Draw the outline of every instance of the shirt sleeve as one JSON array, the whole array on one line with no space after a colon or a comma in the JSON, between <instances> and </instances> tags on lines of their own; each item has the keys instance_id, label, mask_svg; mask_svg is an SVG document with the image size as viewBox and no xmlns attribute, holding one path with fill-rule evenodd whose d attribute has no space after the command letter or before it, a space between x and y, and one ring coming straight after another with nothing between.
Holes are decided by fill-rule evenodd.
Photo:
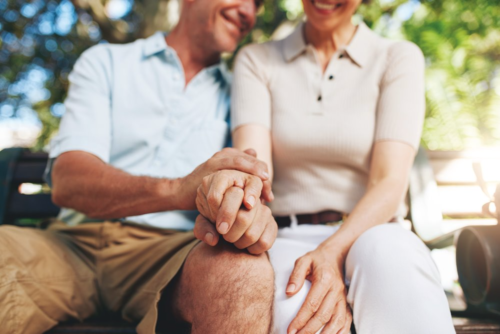
<instances>
[{"instance_id":1,"label":"shirt sleeve","mask_svg":"<svg viewBox=\"0 0 500 334\"><path fill-rule=\"evenodd\" d=\"M425 63L423 55L420 49L415 44L408 42L398 42L391 46L389 50L387 67L381 82L380 89L380 95L377 108L376 128L375 141L381 141L392 140L406 143L417 149L419 145L422 131L425 112L425 85L424 81Z\"/></svg>"},{"instance_id":2,"label":"shirt sleeve","mask_svg":"<svg viewBox=\"0 0 500 334\"><path fill-rule=\"evenodd\" d=\"M265 57L265 45L252 45L244 48L239 52L235 62L234 75L232 84L231 113L231 129L234 130L241 125L250 124L259 124L271 129L271 98L268 85L267 75L269 75L264 61Z\"/></svg>"},{"instance_id":3,"label":"shirt sleeve","mask_svg":"<svg viewBox=\"0 0 500 334\"><path fill-rule=\"evenodd\" d=\"M108 164L110 158L111 136L110 106L111 102L111 87L110 77L111 63L109 51L106 45L98 45L84 52L75 65L69 77L69 89L65 104L66 111L62 118L58 133L51 143L50 148L50 158L55 158L65 152L78 150L91 153Z\"/></svg>"}]
</instances>

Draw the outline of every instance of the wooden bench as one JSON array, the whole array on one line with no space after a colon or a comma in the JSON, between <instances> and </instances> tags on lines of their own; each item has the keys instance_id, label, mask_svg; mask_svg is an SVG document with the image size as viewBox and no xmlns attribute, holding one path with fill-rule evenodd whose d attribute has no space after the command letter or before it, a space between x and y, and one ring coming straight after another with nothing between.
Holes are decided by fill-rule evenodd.
<instances>
[{"instance_id":1,"label":"wooden bench","mask_svg":"<svg viewBox=\"0 0 500 334\"><path fill-rule=\"evenodd\" d=\"M45 219L58 216L60 209L51 202L50 190L43 179L43 175L47 164L48 156L44 153L33 153L24 149L14 148L0 151L0 224L13 224L21 226L43 228ZM134 325L120 320L99 319L81 323L73 323L61 324L47 333L54 334L61 334L65 333L78 334L90 333L99 334L109 334L113 333L128 334L136 333Z\"/></svg>"},{"instance_id":2,"label":"wooden bench","mask_svg":"<svg viewBox=\"0 0 500 334\"><path fill-rule=\"evenodd\" d=\"M448 189L441 191L440 187L450 186L471 187L471 191L460 190L459 194L468 195L478 193L477 177L474 171L474 163L480 162L484 178L488 186L499 181L495 177L495 169L500 158L492 158L491 154L480 155L476 153L430 152L421 149L418 154L412 171L409 191L410 217L413 221L413 229L431 249L447 247L453 244L454 230L468 224L493 224L495 220L482 217L480 210L481 201L474 196L473 200L468 199L465 203L479 203L475 205L458 205L459 209L456 213L446 208L453 207L445 199ZM34 153L21 149L7 149L0 152L0 224L5 223L37 227L43 227L43 219L56 216L59 210L50 200L50 192L43 179L43 174L47 161L47 155L42 153ZM134 326L119 320L97 320L81 324L73 323L60 325L48 332L52 334L70 333L74 334L93 333L135 333ZM500 321L488 319L476 319L454 318L455 327L458 333L500 333ZM180 333L178 330L171 333Z\"/></svg>"},{"instance_id":3,"label":"wooden bench","mask_svg":"<svg viewBox=\"0 0 500 334\"><path fill-rule=\"evenodd\" d=\"M496 235L500 229L497 219L485 212L486 203L493 202L493 195L495 191L500 197L500 150L488 150L453 152L430 152L420 149L417 155L411 174L409 192L410 215L413 230L427 244L430 249L447 249L452 256L451 261L455 261L454 246L462 228L466 226L489 226ZM485 312L482 307L466 303L460 287L456 287L447 292L452 312L455 316L476 316ZM460 261L463 265L464 254L466 259L473 259L469 253L464 253L463 248L459 248ZM500 333L500 328L495 332L490 325L490 332ZM500 324L498 317L492 324ZM490 311L489 317L496 317ZM462 274L461 281L466 276ZM466 327L471 328L470 322Z\"/></svg>"},{"instance_id":4,"label":"wooden bench","mask_svg":"<svg viewBox=\"0 0 500 334\"><path fill-rule=\"evenodd\" d=\"M410 215L414 231L431 249L451 246L456 231L465 226L478 225L497 225L497 220L482 213L482 205L492 200L496 185L500 183L500 150L461 151L457 152L433 151L428 152L421 148L416 157L411 174L409 191Z\"/></svg>"}]
</instances>

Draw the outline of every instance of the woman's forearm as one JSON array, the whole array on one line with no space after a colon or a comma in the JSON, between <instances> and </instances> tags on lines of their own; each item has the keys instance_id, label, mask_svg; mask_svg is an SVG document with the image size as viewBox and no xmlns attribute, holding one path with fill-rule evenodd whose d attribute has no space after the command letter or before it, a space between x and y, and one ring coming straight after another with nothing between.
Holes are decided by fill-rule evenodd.
<instances>
[{"instance_id":1,"label":"woman's forearm","mask_svg":"<svg viewBox=\"0 0 500 334\"><path fill-rule=\"evenodd\" d=\"M393 217L404 197L407 190L408 180L415 153L414 148L405 143L389 141L384 142L377 142L374 147L368 186L365 194L357 204L346 220L338 231L319 246L327 251L331 254L335 254L340 259L345 259L352 245L357 239L362 234L370 228L387 222Z\"/></svg>"},{"instance_id":2,"label":"woman's forearm","mask_svg":"<svg viewBox=\"0 0 500 334\"><path fill-rule=\"evenodd\" d=\"M336 233L325 241L319 247L324 249L331 253L337 253L341 258L345 258L349 250L358 237L370 228L387 222L392 218L402 200L406 189L406 184L401 184L400 180L392 178L385 178L368 190L361 200Z\"/></svg>"}]
</instances>

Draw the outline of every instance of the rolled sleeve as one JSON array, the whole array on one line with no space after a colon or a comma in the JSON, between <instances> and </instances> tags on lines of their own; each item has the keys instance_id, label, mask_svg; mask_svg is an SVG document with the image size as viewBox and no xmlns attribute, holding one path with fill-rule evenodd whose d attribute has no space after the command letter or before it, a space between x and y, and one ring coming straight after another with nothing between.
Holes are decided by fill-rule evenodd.
<instances>
[{"instance_id":1,"label":"rolled sleeve","mask_svg":"<svg viewBox=\"0 0 500 334\"><path fill-rule=\"evenodd\" d=\"M384 141L388 140L404 142L417 149L420 141L425 113L425 97L424 78L425 64L423 55L420 49L415 44L408 42L397 42L389 50L387 68L382 80L380 95L378 103L377 112L375 141Z\"/></svg>"},{"instance_id":2,"label":"rolled sleeve","mask_svg":"<svg viewBox=\"0 0 500 334\"><path fill-rule=\"evenodd\" d=\"M73 151L84 151L94 155L108 163L110 158L111 140L111 122L110 118L111 84L110 80L111 62L109 53L105 45L98 45L83 53L75 65L69 77L70 85L65 104L66 111L61 121L59 132L56 137L52 140L50 148L50 158L55 158L64 152Z\"/></svg>"},{"instance_id":3,"label":"rolled sleeve","mask_svg":"<svg viewBox=\"0 0 500 334\"><path fill-rule=\"evenodd\" d=\"M235 130L239 126L247 124L259 124L271 129L271 96L269 91L267 79L268 71L265 60L266 59L265 50L263 45L250 45L241 50L236 59L232 86L231 111L231 130Z\"/></svg>"}]
</instances>

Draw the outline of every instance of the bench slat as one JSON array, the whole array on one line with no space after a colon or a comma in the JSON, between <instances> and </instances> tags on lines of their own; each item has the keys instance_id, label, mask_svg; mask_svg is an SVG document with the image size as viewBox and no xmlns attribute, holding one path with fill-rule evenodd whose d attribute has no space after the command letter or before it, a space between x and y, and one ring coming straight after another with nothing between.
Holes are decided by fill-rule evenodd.
<instances>
[{"instance_id":1,"label":"bench slat","mask_svg":"<svg viewBox=\"0 0 500 334\"><path fill-rule=\"evenodd\" d=\"M42 184L46 182L43 179L44 172L47 164L44 162L34 161L36 162L22 162L18 163L15 170L11 181L15 184L26 183L31 183Z\"/></svg>"},{"instance_id":2,"label":"bench slat","mask_svg":"<svg viewBox=\"0 0 500 334\"><path fill-rule=\"evenodd\" d=\"M475 185L477 180L473 168L473 163L478 161L481 165L485 182L494 183L500 182L500 159L476 160L477 161L466 159L448 160L439 159L435 160L429 160L434 172L436 181L438 185Z\"/></svg>"},{"instance_id":3,"label":"bench slat","mask_svg":"<svg viewBox=\"0 0 500 334\"><path fill-rule=\"evenodd\" d=\"M52 203L51 196L50 194L42 194L26 195L15 193L10 197L9 206L9 210L7 213L7 218L16 218L20 217L27 218L43 218L54 217L58 215L60 209Z\"/></svg>"}]
</instances>

